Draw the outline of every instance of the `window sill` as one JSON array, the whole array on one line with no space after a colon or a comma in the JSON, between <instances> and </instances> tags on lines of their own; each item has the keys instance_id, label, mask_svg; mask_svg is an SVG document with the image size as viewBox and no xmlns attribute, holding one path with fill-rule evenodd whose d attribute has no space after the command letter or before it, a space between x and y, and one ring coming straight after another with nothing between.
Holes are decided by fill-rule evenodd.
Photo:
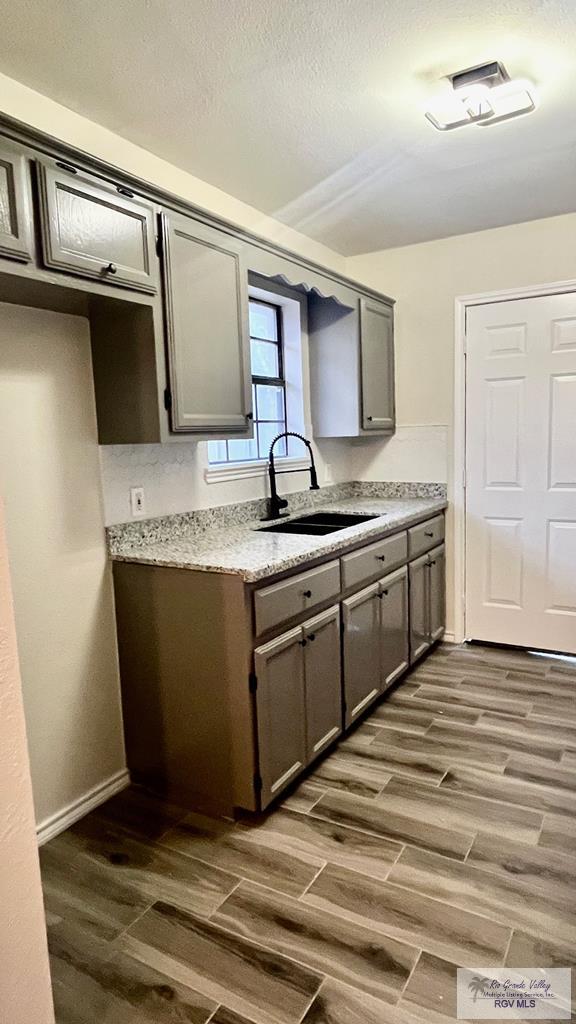
<instances>
[{"instance_id":1,"label":"window sill","mask_svg":"<svg viewBox=\"0 0 576 1024\"><path fill-rule=\"evenodd\" d=\"M262 477L267 474L268 460L263 460L239 463L217 464L204 469L204 478L206 483L215 483L257 477ZM308 469L309 463L307 458L282 457L275 460L278 469L303 470Z\"/></svg>"}]
</instances>

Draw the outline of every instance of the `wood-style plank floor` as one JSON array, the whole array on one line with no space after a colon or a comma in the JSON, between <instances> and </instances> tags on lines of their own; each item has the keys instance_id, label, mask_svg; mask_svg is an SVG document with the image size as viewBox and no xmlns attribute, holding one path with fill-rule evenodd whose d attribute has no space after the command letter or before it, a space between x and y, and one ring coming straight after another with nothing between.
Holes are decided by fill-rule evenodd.
<instances>
[{"instance_id":1,"label":"wood-style plank floor","mask_svg":"<svg viewBox=\"0 0 576 1024\"><path fill-rule=\"evenodd\" d=\"M456 966L573 966L576 961L576 662L487 647L445 645L414 670L280 805L258 820L216 822L168 805L134 788L123 793L45 846L41 855L57 1024L248 1024L442 1024L456 1020Z\"/></svg>"}]
</instances>

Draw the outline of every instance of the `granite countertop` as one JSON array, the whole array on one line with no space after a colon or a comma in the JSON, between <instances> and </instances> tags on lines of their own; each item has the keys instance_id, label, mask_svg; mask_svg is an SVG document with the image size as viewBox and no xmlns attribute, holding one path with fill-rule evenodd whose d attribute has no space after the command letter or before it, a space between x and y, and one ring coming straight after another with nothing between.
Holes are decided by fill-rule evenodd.
<instances>
[{"instance_id":1,"label":"granite countertop","mask_svg":"<svg viewBox=\"0 0 576 1024\"><path fill-rule=\"evenodd\" d=\"M256 582L322 557L340 553L356 543L373 541L386 534L411 525L446 508L446 499L438 497L370 497L358 495L298 509L288 518L296 518L307 513L322 511L375 514L378 518L323 536L293 535L258 531L259 527L268 525L255 520L236 525L198 531L191 530L170 538L142 537L136 542L130 536L116 539L111 548L111 557L115 560L201 571L239 575L247 582Z\"/></svg>"}]
</instances>

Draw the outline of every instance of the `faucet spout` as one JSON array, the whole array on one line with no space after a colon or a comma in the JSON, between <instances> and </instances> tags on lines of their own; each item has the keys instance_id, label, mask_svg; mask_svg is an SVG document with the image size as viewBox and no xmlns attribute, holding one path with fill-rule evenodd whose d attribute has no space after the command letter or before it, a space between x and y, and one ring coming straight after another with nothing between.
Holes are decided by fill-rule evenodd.
<instances>
[{"instance_id":1,"label":"faucet spout","mask_svg":"<svg viewBox=\"0 0 576 1024\"><path fill-rule=\"evenodd\" d=\"M276 470L274 455L274 448L277 442L283 438L294 437L302 441L308 450L310 457L309 471L310 475L310 490L319 489L313 451L310 442L302 435L293 431L286 431L277 435L273 440L270 446L268 461L268 472L270 484L270 496L268 503L267 515L264 517L264 521L274 520L283 516L281 509L288 507L288 501L278 495L276 479L278 475L293 472L298 472L301 470Z\"/></svg>"}]
</instances>

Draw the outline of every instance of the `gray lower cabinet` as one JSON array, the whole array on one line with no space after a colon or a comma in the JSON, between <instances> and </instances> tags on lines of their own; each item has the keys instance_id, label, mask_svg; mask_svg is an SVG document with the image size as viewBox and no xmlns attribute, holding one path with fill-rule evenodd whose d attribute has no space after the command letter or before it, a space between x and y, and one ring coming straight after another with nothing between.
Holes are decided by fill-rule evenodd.
<instances>
[{"instance_id":1,"label":"gray lower cabinet","mask_svg":"<svg viewBox=\"0 0 576 1024\"><path fill-rule=\"evenodd\" d=\"M302 627L297 627L257 649L254 654L255 672L257 680L256 701L260 797L263 808L302 771L307 762L306 728L306 704L304 658L304 643Z\"/></svg>"},{"instance_id":2,"label":"gray lower cabinet","mask_svg":"<svg viewBox=\"0 0 576 1024\"><path fill-rule=\"evenodd\" d=\"M342 602L344 636L343 654L344 672L345 725L349 726L377 696L380 691L380 674L381 652L379 583L375 583Z\"/></svg>"},{"instance_id":3,"label":"gray lower cabinet","mask_svg":"<svg viewBox=\"0 0 576 1024\"><path fill-rule=\"evenodd\" d=\"M8 140L0 140L0 256L27 262L32 258L31 238L32 230L29 197L28 168L26 156L20 148Z\"/></svg>"},{"instance_id":4,"label":"gray lower cabinet","mask_svg":"<svg viewBox=\"0 0 576 1024\"><path fill-rule=\"evenodd\" d=\"M37 161L41 207L41 229L43 258L46 266L110 284L151 293L157 292L159 280L159 263L156 251L155 208L152 203L136 197L128 190L56 161Z\"/></svg>"},{"instance_id":5,"label":"gray lower cabinet","mask_svg":"<svg viewBox=\"0 0 576 1024\"><path fill-rule=\"evenodd\" d=\"M391 307L370 298L360 298L360 340L361 362L362 416L362 426L364 430L393 432L395 428L395 388L394 365L393 314Z\"/></svg>"},{"instance_id":6,"label":"gray lower cabinet","mask_svg":"<svg viewBox=\"0 0 576 1024\"><path fill-rule=\"evenodd\" d=\"M380 609L381 623L380 627L381 649L381 690L384 691L398 679L409 666L409 613L408 590L408 570L405 566L382 580L380 584Z\"/></svg>"},{"instance_id":7,"label":"gray lower cabinet","mask_svg":"<svg viewBox=\"0 0 576 1024\"><path fill-rule=\"evenodd\" d=\"M248 309L248 277L241 243L233 237L185 216L163 213L162 218L165 291L170 389L171 426L174 432L252 436L252 422Z\"/></svg>"},{"instance_id":8,"label":"gray lower cabinet","mask_svg":"<svg viewBox=\"0 0 576 1024\"><path fill-rule=\"evenodd\" d=\"M340 643L340 609L337 605L304 623L303 630L306 643L304 651L306 705L307 763L312 761L342 732L342 697Z\"/></svg>"},{"instance_id":9,"label":"gray lower cabinet","mask_svg":"<svg viewBox=\"0 0 576 1024\"><path fill-rule=\"evenodd\" d=\"M435 641L442 636L445 626L445 547L441 545L426 554L411 562L409 568L410 596L410 660L412 664L421 657Z\"/></svg>"}]
</instances>

